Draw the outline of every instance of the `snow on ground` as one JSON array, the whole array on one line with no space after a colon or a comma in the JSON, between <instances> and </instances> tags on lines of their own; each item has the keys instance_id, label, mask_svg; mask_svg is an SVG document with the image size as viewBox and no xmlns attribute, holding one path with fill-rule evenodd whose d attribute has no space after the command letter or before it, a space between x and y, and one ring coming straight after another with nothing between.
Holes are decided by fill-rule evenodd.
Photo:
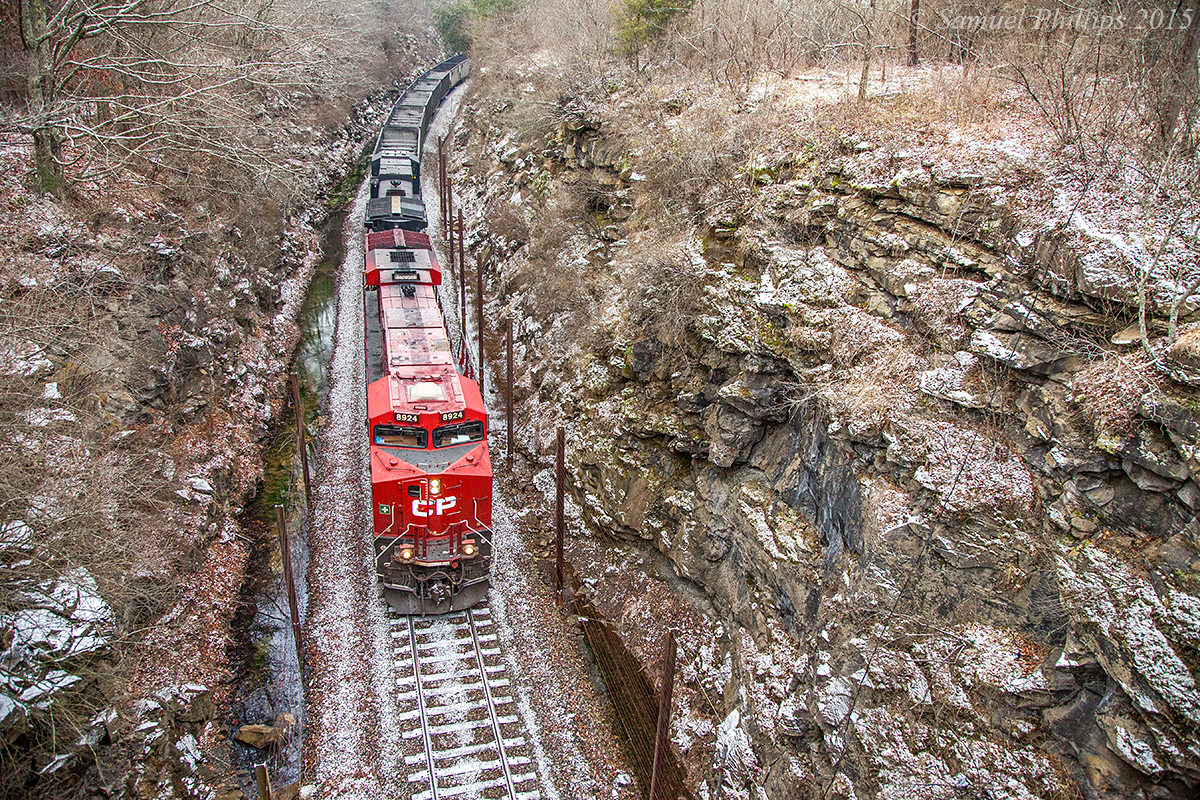
<instances>
[{"instance_id":1,"label":"snow on ground","mask_svg":"<svg viewBox=\"0 0 1200 800\"><path fill-rule=\"evenodd\" d=\"M370 558L366 485L367 443L361 427L366 414L363 381L363 312L360 277L363 264L362 222L366 200L365 183L346 222L345 255L338 276L338 319L336 340L330 370L328 426L322 431L323 466L317 485L308 580L310 599L307 637L312 668L309 696L312 712L311 755L315 763L315 778L323 796L350 798L380 798L388 796L388 777L397 774L402 762L392 706L390 638Z\"/></svg>"}]
</instances>

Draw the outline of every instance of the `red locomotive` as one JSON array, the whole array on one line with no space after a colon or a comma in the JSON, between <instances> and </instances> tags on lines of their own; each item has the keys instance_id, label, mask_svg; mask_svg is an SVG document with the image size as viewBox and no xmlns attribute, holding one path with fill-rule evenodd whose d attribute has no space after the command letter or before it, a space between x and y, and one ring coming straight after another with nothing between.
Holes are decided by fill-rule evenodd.
<instances>
[{"instance_id":1,"label":"red locomotive","mask_svg":"<svg viewBox=\"0 0 1200 800\"><path fill-rule=\"evenodd\" d=\"M464 347L456 358L446 327L438 291L442 271L425 233L405 229L424 226L415 153L390 151L382 135L373 162L372 194L388 198L368 220L364 280L367 359L367 398L375 560L388 602L402 614L435 614L468 608L484 598L490 585L492 469L487 444L487 412ZM394 213L394 198L400 198L422 213ZM461 59L440 65L412 86L416 87L447 64L465 74Z\"/></svg>"}]
</instances>

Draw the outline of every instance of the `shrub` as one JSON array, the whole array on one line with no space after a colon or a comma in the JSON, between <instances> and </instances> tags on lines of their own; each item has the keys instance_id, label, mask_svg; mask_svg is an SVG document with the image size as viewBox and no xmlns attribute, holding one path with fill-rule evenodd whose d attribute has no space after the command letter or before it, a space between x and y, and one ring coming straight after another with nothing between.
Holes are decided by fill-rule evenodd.
<instances>
[{"instance_id":1,"label":"shrub","mask_svg":"<svg viewBox=\"0 0 1200 800\"><path fill-rule=\"evenodd\" d=\"M620 14L617 29L617 37L626 56L636 60L638 56L645 47L663 35L674 19L688 14L695 0L624 0Z\"/></svg>"},{"instance_id":2,"label":"shrub","mask_svg":"<svg viewBox=\"0 0 1200 800\"><path fill-rule=\"evenodd\" d=\"M465 2L444 3L433 8L434 27L443 40L448 51L453 52L461 52L469 49L471 45L471 35L470 30L473 8L471 3Z\"/></svg>"}]
</instances>

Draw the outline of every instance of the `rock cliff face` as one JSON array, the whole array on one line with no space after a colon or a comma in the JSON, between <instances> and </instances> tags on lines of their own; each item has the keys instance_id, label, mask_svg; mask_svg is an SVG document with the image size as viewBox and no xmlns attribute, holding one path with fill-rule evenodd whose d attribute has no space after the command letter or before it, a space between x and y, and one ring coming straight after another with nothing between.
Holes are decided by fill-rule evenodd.
<instances>
[{"instance_id":1,"label":"rock cliff face","mask_svg":"<svg viewBox=\"0 0 1200 800\"><path fill-rule=\"evenodd\" d=\"M559 418L570 426L570 473L589 537L657 559L660 573L719 634L694 629L681 635L682 688L676 706L676 742L690 743L693 780L701 797L1182 797L1200 782L1198 479L1197 298L1181 303L1181 334L1169 349L1151 324L1146 348L1133 322L1141 296L1152 319L1168 316L1173 286L1153 274L1140 288L1123 266L1123 251L1079 213L1035 220L996 176L964 175L904 153L881 153L860 142L755 177L735 202L692 217L683 231L656 229L645 209L654 202L635 147L639 132L596 111L564 110L555 130L505 129L514 105L478 95L482 125L465 129L456 142L460 201L476 215L474 240L495 252L493 314L517 319L517 409L527 447L542 448ZM600 577L588 585L615 616L635 602L627 582Z\"/></svg>"}]
</instances>

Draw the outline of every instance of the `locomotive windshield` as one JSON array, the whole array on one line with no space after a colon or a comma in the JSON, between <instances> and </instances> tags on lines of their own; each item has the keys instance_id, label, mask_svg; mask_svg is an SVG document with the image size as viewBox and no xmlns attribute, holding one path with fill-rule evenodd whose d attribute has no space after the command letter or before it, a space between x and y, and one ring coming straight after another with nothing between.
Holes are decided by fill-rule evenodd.
<instances>
[{"instance_id":1,"label":"locomotive windshield","mask_svg":"<svg viewBox=\"0 0 1200 800\"><path fill-rule=\"evenodd\" d=\"M476 420L453 425L439 427L434 430L434 447L439 448L482 440L484 436L483 422Z\"/></svg>"},{"instance_id":2,"label":"locomotive windshield","mask_svg":"<svg viewBox=\"0 0 1200 800\"><path fill-rule=\"evenodd\" d=\"M381 425L374 426L373 433L373 440L376 445L397 447L413 449L425 449L428 442L428 433L424 428Z\"/></svg>"}]
</instances>

